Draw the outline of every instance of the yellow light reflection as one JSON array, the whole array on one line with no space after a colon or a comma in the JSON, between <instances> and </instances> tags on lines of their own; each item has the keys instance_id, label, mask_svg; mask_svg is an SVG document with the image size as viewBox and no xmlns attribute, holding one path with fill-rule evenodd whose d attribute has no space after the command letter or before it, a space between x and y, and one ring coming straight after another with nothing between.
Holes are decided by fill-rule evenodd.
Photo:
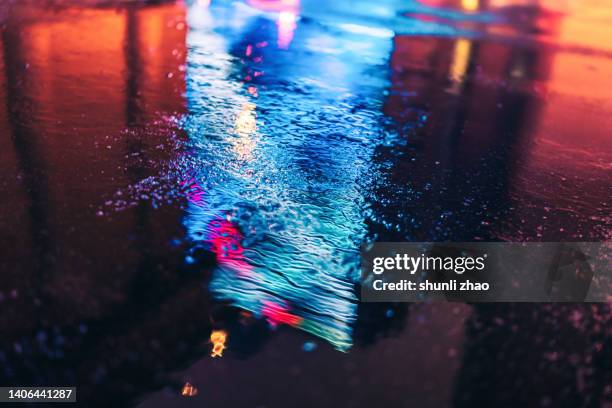
<instances>
[{"instance_id":1,"label":"yellow light reflection","mask_svg":"<svg viewBox=\"0 0 612 408\"><path fill-rule=\"evenodd\" d=\"M242 135L244 134L249 135L256 131L257 124L256 123L256 116L255 111L256 105L252 103L244 103L242 110L238 115L235 122L235 129L236 133Z\"/></svg>"},{"instance_id":2,"label":"yellow light reflection","mask_svg":"<svg viewBox=\"0 0 612 408\"><path fill-rule=\"evenodd\" d=\"M220 330L213 330L210 336L210 340L213 345L213 348L211 353L211 357L221 357L225 348L225 345L227 337L227 332Z\"/></svg>"},{"instance_id":3,"label":"yellow light reflection","mask_svg":"<svg viewBox=\"0 0 612 408\"><path fill-rule=\"evenodd\" d=\"M181 394L182 396L191 397L192 397L198 394L198 389L188 382L187 382L182 389Z\"/></svg>"},{"instance_id":4,"label":"yellow light reflection","mask_svg":"<svg viewBox=\"0 0 612 408\"><path fill-rule=\"evenodd\" d=\"M252 160L253 156L253 152L257 144L256 140L253 136L257 129L256 113L255 111L256 105L252 103L245 103L241 111L236 118L234 129L239 138L233 138L232 145L234 151L240 160Z\"/></svg>"},{"instance_id":5,"label":"yellow light reflection","mask_svg":"<svg viewBox=\"0 0 612 408\"><path fill-rule=\"evenodd\" d=\"M468 68L471 49L471 41L465 38L461 38L456 41L453 56L452 63L450 68L449 77L454 83L450 91L456 94L459 90L459 88L463 81Z\"/></svg>"},{"instance_id":6,"label":"yellow light reflection","mask_svg":"<svg viewBox=\"0 0 612 408\"><path fill-rule=\"evenodd\" d=\"M478 10L480 5L480 4L479 0L461 0L461 5L462 9L469 12L473 12Z\"/></svg>"}]
</instances>

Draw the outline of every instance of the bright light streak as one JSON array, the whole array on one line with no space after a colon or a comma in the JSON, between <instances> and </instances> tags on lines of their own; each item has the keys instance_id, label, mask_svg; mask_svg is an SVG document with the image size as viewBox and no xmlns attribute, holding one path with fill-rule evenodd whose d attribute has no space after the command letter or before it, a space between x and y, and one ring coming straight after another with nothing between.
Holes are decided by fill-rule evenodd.
<instances>
[{"instance_id":1,"label":"bright light streak","mask_svg":"<svg viewBox=\"0 0 612 408\"><path fill-rule=\"evenodd\" d=\"M461 38L456 41L453 56L452 64L450 68L449 77L455 84L451 90L455 94L458 90L460 85L463 81L468 68L471 48L471 41L464 38Z\"/></svg>"},{"instance_id":2,"label":"bright light streak","mask_svg":"<svg viewBox=\"0 0 612 408\"><path fill-rule=\"evenodd\" d=\"M361 25L346 23L348 24L340 24L339 27L344 30L355 34L359 34L382 38L391 38L394 36L394 32L391 30L383 28L365 26Z\"/></svg>"},{"instance_id":3,"label":"bright light streak","mask_svg":"<svg viewBox=\"0 0 612 408\"><path fill-rule=\"evenodd\" d=\"M289 11L281 11L279 15L277 23L278 27L278 37L277 44L279 48L284 49L288 49L290 44L292 41L294 36L294 32L297 27L296 20L297 22L297 16L295 12Z\"/></svg>"}]
</instances>

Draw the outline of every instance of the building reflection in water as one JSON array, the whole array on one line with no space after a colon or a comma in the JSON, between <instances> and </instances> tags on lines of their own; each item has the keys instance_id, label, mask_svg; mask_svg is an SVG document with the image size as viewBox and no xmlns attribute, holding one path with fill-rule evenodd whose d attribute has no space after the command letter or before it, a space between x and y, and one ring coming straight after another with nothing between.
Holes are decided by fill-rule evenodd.
<instances>
[{"instance_id":1,"label":"building reflection in water","mask_svg":"<svg viewBox=\"0 0 612 408\"><path fill-rule=\"evenodd\" d=\"M608 208L605 190L592 181L605 178L603 169L597 163L605 158L601 115L573 97L583 94L584 87L567 85L577 82L559 74L573 67L576 76L590 76L585 68L588 53L601 53L602 44L585 41L592 48L585 56L577 46L551 46L535 38L513 46L484 39L459 38L455 39L396 37L392 60L393 82L384 110L394 118L393 126L405 141L405 146L380 147L373 159L383 165L388 182L380 181L381 187L375 190L374 207L381 218L370 225L376 236L399 240L431 241L442 240L605 240L609 232L598 227ZM610 305L475 305L467 321L461 366L455 376L453 406L562 406L597 405L605 396L605 362L610 352L593 350L586 344L610 341L599 323L610 319ZM527 38L544 27L546 38L569 38L562 30L574 30L572 22L566 29L556 13L545 13L535 5L506 10L508 19L520 18L517 31L503 30L503 36ZM591 118L586 128L578 129L575 120L583 115ZM485 31L500 34L499 28L484 27ZM595 90L587 97L602 100ZM598 77L598 83L608 83L609 79ZM496 8L494 2L482 6Z\"/></svg>"},{"instance_id":2,"label":"building reflection in water","mask_svg":"<svg viewBox=\"0 0 612 408\"><path fill-rule=\"evenodd\" d=\"M350 348L352 326L356 316L355 282L357 271L357 250L365 231L360 212L361 195L355 185L367 172L368 138L375 137L370 130L376 123L376 113L367 113L352 121L340 121L336 129L317 127L317 119L332 115L335 119L352 116L350 100L355 92L374 105L385 80L359 85L353 81L363 68L356 53L343 60L314 48L308 61L298 65L286 51L295 35L316 47L327 39L308 37L319 33L311 27L296 28L298 2L265 3L265 11L278 14L277 21L255 14L239 5L225 9L205 8L195 5L190 11L188 90L190 115L186 128L194 147L191 158L199 163L193 176L205 192L204 203L191 203L185 223L193 241L206 240L217 255L219 265L209 285L213 295L267 320L271 325L288 324L325 338L342 351ZM364 47L382 64L390 46L389 39L372 38ZM228 43L218 32L229 28L240 42ZM337 77L332 89L323 78L330 75ZM347 45L358 41L360 37L346 37ZM228 132L227 122L235 124ZM227 106L228 114L219 114Z\"/></svg>"},{"instance_id":3,"label":"building reflection in water","mask_svg":"<svg viewBox=\"0 0 612 408\"><path fill-rule=\"evenodd\" d=\"M538 7L520 7L521 25L508 24L503 32L481 19L461 24L463 30L479 34L465 37L445 36L456 32L459 12L437 11L431 17L436 23L423 29L420 19L439 3L416 7L419 15L415 29L429 34L446 17L454 21L435 36L396 35L392 40L384 29L340 22L334 25L345 33L332 43L305 23L296 28L293 40L313 48L303 64L287 64L283 46L271 47L284 33L256 10L237 6L222 9L194 9L190 44L194 50L190 71L190 110L201 117L190 118L186 126L197 148L215 155L195 153L203 163L221 163L224 140L203 140L203 134L221 135L230 117L209 121L224 105L234 110L236 128L226 136L240 160L228 164L219 174L199 174L211 199L202 213L185 221L193 237L205 236L212 220L235 223L247 247L240 249L246 263L254 265L252 280L222 269L210 285L215 294L261 316L272 290L277 307L304 317L304 302L312 295L316 301L308 304L324 316L337 307L344 322L332 319L326 322L335 334L323 334L322 328L309 328L343 349L350 345L350 332L355 316L351 288L358 245L368 239L391 240L493 240L513 236L506 222L517 212L511 185L525 162L542 102L534 88L548 79L552 52L538 49L536 41L517 47L481 39L487 34L529 37L534 24L542 24ZM353 93L366 102L362 109L351 108L351 120L363 113L368 121L325 136L326 152L311 144L317 142L300 112L288 112L279 107L279 98L313 117L324 117L328 110L342 117L342 98ZM324 178L329 171L346 171L362 187L359 191L341 190L344 213L335 213L317 196L291 196L288 192L325 188ZM344 288L335 296L316 297L321 290L312 279L319 267L340 280L333 288ZM491 15L495 5L463 0L457 7L470 15ZM348 251L347 258L337 270L316 261L327 257L327 248ZM373 66L383 66L391 46L391 78L379 74L376 82L362 72ZM251 2L252 6L283 16L285 2ZM360 62L331 56L376 47L380 52L362 56ZM350 142L336 143L335 138L360 133L362 147ZM391 84L381 110L391 122L371 108L377 106L390 78ZM255 111L262 111L265 125L251 132L238 129L255 127ZM344 162L329 161L327 153L336 148L341 156L353 158ZM317 81L317 71L323 68L338 81ZM368 123L386 126L384 134L364 131ZM546 23L551 37L559 23L550 15ZM313 101L318 87L338 84ZM305 286L294 280L306 279L311 288L300 295ZM255 183L263 196L249 196ZM322 99L335 101L333 109L322 104ZM273 207L279 207L272 220L266 214ZM237 43L224 43L226 37L239 38ZM371 170L381 171L376 178L368 178ZM354 164L364 164L360 172L354 172ZM314 202L319 213L307 211ZM280 174L285 179L275 180L269 176ZM203 93L208 107L201 107ZM311 156L301 160L309 147ZM285 130L281 141L276 131ZM363 42L350 41L351 34ZM401 30L411 31L405 22ZM301 133L291 133L294 125ZM294 2L287 6L294 12ZM303 174L312 176L304 182Z\"/></svg>"},{"instance_id":4,"label":"building reflection in water","mask_svg":"<svg viewBox=\"0 0 612 408\"><path fill-rule=\"evenodd\" d=\"M325 133L328 148L342 152L331 161L323 150L313 150L315 160L298 170L313 173L307 188L320 187L321 176L339 165L361 188L349 203L339 200L343 209L354 209L354 217L332 211L313 213L320 224L313 228L303 212L275 213L274 219L257 220L265 197L244 198L242 183L236 182L237 195L219 181L209 190L212 202L224 203L211 213L210 206L185 222L193 237L220 224L234 222L243 233L227 246L239 248L240 258L253 266L252 275L240 274L240 268L218 268L210 285L214 295L268 320L271 325L282 323L304 328L344 350L354 342L351 332L356 328L357 340L367 343L393 325L390 316L405 319L405 308L391 305L360 307L358 318L349 292L351 262L359 242L369 239L430 241L457 240L542 239L545 230L552 239L576 238L581 235L551 229L545 218L520 215L527 205L547 209L539 196L516 190L525 177L531 181L543 172L533 166L531 152L543 148L537 144L550 136L542 121L552 104L543 102L542 86L558 87L553 71L565 54L531 36L543 25L549 38L557 38L560 25L558 14L543 15L537 6L498 9L495 4L464 1L457 6L467 13L498 13L511 22L492 26L479 19L460 24L462 29L479 35L444 36L459 29L452 23L435 36L395 35L392 40L385 29L358 24L336 24L340 28L385 50L360 61L336 60L328 56L358 45L314 36L308 24L299 22L292 38L294 50L312 45L308 59L299 64L287 65L283 52L270 46L280 34L265 17L235 18L240 24L216 22L222 34L228 25L239 40L213 51L206 44L223 42L202 37L190 44L204 55L223 51L227 63L219 79L224 89L233 89L231 107L246 106L243 98L256 105L264 125L256 131L262 132L251 150L253 163L232 168L240 177L266 185L272 180L258 178L264 162L277 166L262 172L274 175L282 165L289 179L272 185L265 193L275 194L279 205L291 205L291 200L307 209L309 202L278 195L280 190L299 190L295 169L284 155L299 158L314 141L292 134L292 125L300 123L295 112L286 112L273 97L282 95L283 103L308 108L308 116L323 118L317 130ZM590 315L585 307L509 306L462 308L462 318L468 318L466 338L453 339L460 350L464 340L467 344L454 399L459 406L493 401L493 393L470 386L475 383L488 384L491 391L503 381L493 372L497 364L481 364L483 349L492 355L501 341L522 350L539 336L550 338L555 329L571 323L558 321L564 312ZM384 115L368 116L369 123L385 128L384 132L369 134L361 127L361 154L353 155L351 143L335 143L335 137L355 134L350 127L334 133L324 131L326 107L317 108L308 97L316 92L316 86L332 84L343 87L328 89L316 104L331 100L338 109L333 112L341 117L344 92L357 95L365 104L351 109L352 121L364 111L381 109ZM327 267L328 277L343 276L343 291L321 294L323 289L307 279L328 246L337 250L348 250L347 261L336 271ZM565 377L555 374L560 364L575 375L577 370L566 362L545 366L541 371L552 379L522 395L527 405L544 398L557 402L557 396L547 396L551 386L561 386L576 399L581 392ZM577 188L587 188L598 197L592 204L581 203L580 225L596 234L601 206L605 199L600 188L587 186L588 175L582 173ZM599 399L602 388L601 357L597 359L587 380L591 395ZM578 353L585 334L579 333L555 344L558 353ZM189 66L192 74L204 82L214 61L203 59ZM513 376L527 378L530 365L547 354L546 347L536 348L540 354L521 360L526 362ZM548 197L549 208L556 208L556 223L569 221L557 204L568 197ZM378 82L363 73L372 67L381 67L389 61L391 73L378 76ZM319 328L307 327L310 309L324 315ZM328 75L341 74L337 81L316 81L319 67L326 67ZM199 141L201 127L197 123L187 123L188 132ZM585 318L586 331L595 330L597 318ZM209 86L190 81L200 96ZM522 39L510 46L498 37ZM364 170L355 174L350 167L364 163ZM282 141L273 139L278 128L284 130ZM528 233L522 230L527 223L538 223ZM299 130L310 137L308 124L302 124ZM605 314L606 306L597 307L593 314ZM195 25L194 35L202 35L203 27ZM295 220L301 221L297 230L290 229ZM520 326L525 335L512 334ZM316 246L317 253L301 250ZM543 154L554 158L554 149ZM235 79L245 83L236 89ZM215 36L210 22L208 35ZM284 154L275 155L282 145ZM602 132L594 128L595 138ZM190 105L197 112L202 107Z\"/></svg>"},{"instance_id":5,"label":"building reflection in water","mask_svg":"<svg viewBox=\"0 0 612 408\"><path fill-rule=\"evenodd\" d=\"M3 197L0 214L0 269L3 273L0 285L0 362L0 383L7 385L79 384L79 401L89 401L88 406L110 406L154 385L158 370L176 367L178 354L185 358L195 346L170 353L159 353L159 349L171 349L194 333L203 339L210 327L206 318L184 316L185 308L207 310L198 285L177 275L183 267L180 251L168 251L169 237L181 235L181 208L170 206L154 210L149 196L127 197L134 184L158 173L157 164L167 162L174 153L170 134L180 138L179 131L167 118L184 113L185 11L181 3L146 6L139 4L115 4L93 8L52 3L17 3L2 15L0 74L0 169L4 175L0 190ZM117 212L104 202L116 200L124 210ZM162 328L177 324L171 332Z\"/></svg>"}]
</instances>

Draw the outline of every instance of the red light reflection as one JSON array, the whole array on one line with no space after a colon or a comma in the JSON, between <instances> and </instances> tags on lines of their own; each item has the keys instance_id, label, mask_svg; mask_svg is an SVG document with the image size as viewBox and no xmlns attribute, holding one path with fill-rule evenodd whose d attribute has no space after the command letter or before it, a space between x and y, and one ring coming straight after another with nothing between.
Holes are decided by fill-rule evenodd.
<instances>
[{"instance_id":1,"label":"red light reflection","mask_svg":"<svg viewBox=\"0 0 612 408\"><path fill-rule=\"evenodd\" d=\"M287 324L291 326L297 326L301 324L304 318L293 314L289 312L289 308L285 306L277 304L273 302L269 301L264 301L262 309L262 315L268 319L269 323L275 326L281 324Z\"/></svg>"}]
</instances>

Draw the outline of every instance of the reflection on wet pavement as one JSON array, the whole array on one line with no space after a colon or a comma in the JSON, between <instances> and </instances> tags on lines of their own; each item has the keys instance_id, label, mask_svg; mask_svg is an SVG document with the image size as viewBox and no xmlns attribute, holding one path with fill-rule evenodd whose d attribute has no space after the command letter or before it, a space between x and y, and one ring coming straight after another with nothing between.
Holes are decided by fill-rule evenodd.
<instances>
[{"instance_id":1,"label":"reflection on wet pavement","mask_svg":"<svg viewBox=\"0 0 612 408\"><path fill-rule=\"evenodd\" d=\"M318 50L318 44L331 40L332 33L324 33L316 26L289 34L283 20L298 5L291 3L285 11L282 4L277 22L243 7L193 7L189 24L191 28L188 38L187 100L190 114L183 124L189 138L189 152L176 166L185 167L203 192L201 201L191 202L185 222L189 236L195 242L208 242L217 254L221 266L214 272L210 286L213 296L267 319L272 324L287 323L322 337L343 351L351 347L351 332L356 310L355 282L358 275L358 249L366 234L363 211L365 200L362 190L367 184L372 148L381 135L375 130L382 119L381 98L387 80L363 72L363 57L382 66L389 51L388 39L370 38L359 35L345 35L343 49L350 50L352 44L360 44L358 51L340 55ZM232 28L232 23L245 20L244 32L225 35L238 40L229 44L221 33ZM299 42L307 44L304 50L287 51L287 46ZM309 64L295 64L303 58L309 58Z\"/></svg>"},{"instance_id":2,"label":"reflection on wet pavement","mask_svg":"<svg viewBox=\"0 0 612 408\"><path fill-rule=\"evenodd\" d=\"M609 374L610 305L457 305L359 304L356 291L360 246L375 241L602 241L610 239L611 100L612 46L600 40L609 36L610 8L593 0L582 5L464 0L322 2L303 0L249 0L242 2L200 0L186 3L14 4L1 7L1 97L6 108L0 111L2 185L0 307L2 384L76 384L87 406L165 406L197 402L213 406L327 406L406 405L415 400L422 406L594 406L612 399ZM187 382L198 391L186 399L181 393Z\"/></svg>"}]
</instances>

